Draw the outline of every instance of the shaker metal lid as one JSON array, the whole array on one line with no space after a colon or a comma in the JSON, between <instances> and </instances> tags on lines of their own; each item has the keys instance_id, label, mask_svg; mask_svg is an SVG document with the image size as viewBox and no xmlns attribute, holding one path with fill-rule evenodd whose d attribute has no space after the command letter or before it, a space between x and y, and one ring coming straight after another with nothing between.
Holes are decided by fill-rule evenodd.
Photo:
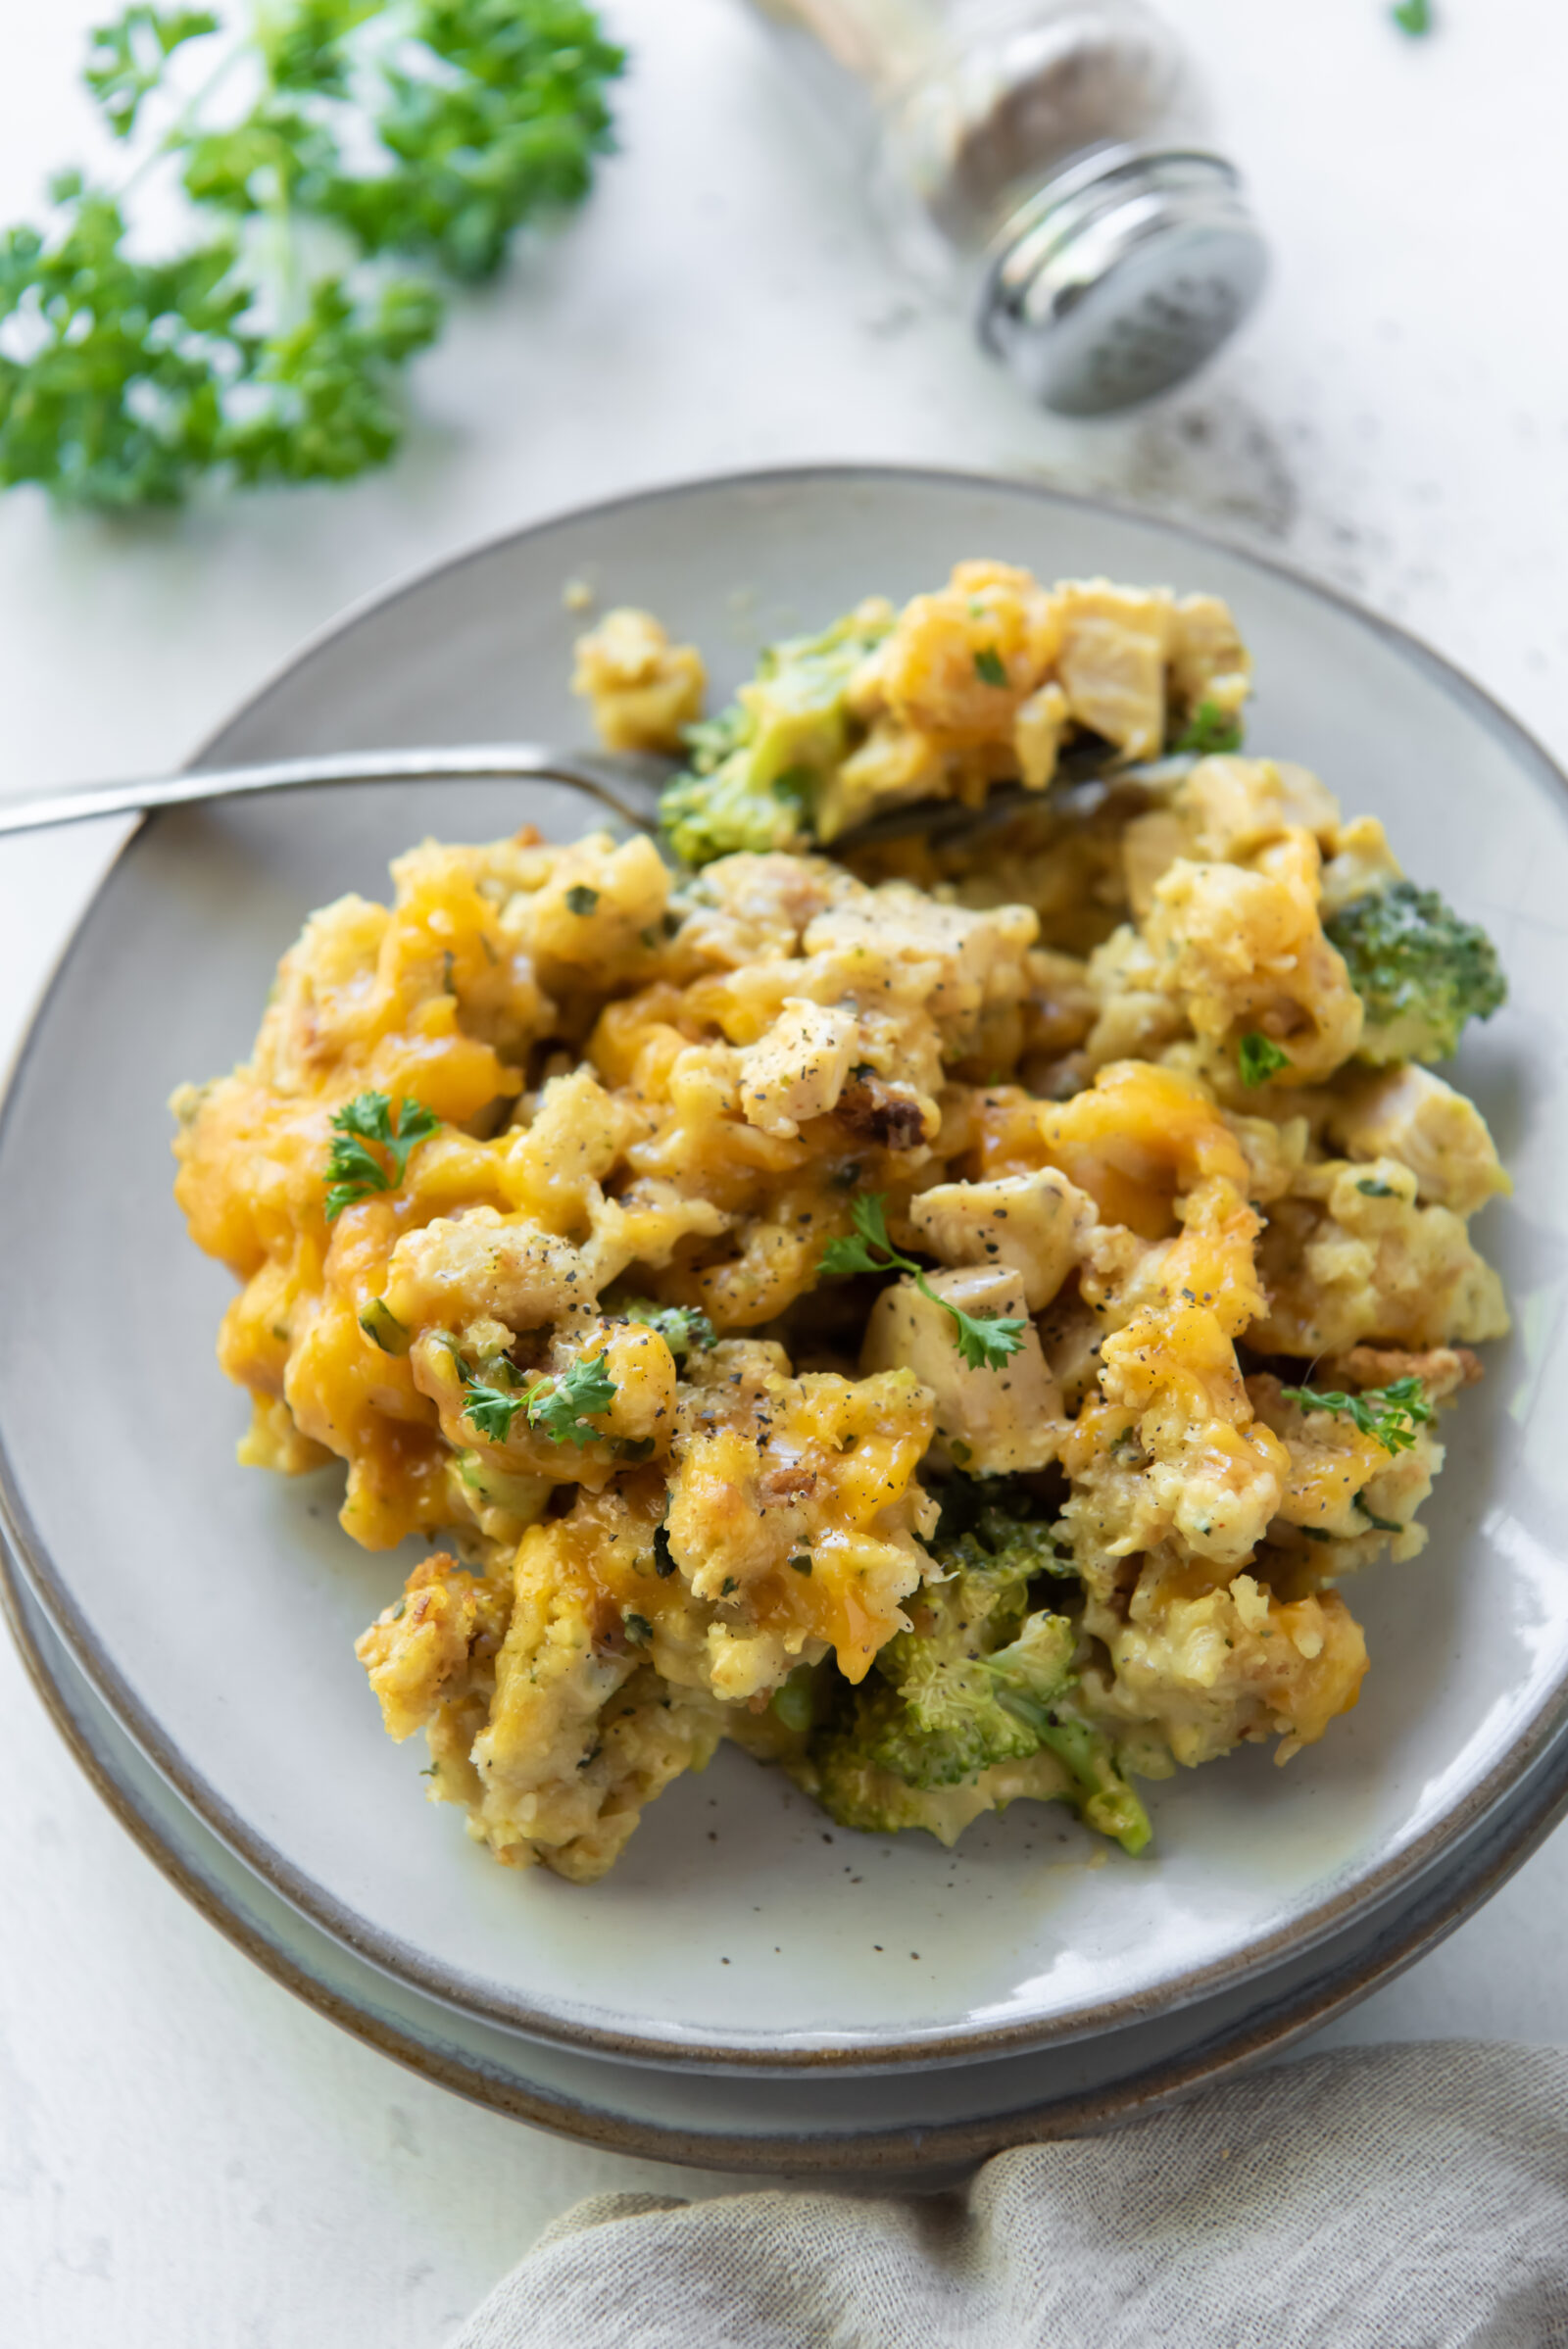
<instances>
[{"instance_id":1,"label":"shaker metal lid","mask_svg":"<svg viewBox=\"0 0 1568 2349\"><path fill-rule=\"evenodd\" d=\"M1190 375L1224 342L1253 308L1267 269L1266 246L1246 206L1239 175L1222 157L1197 150L1152 151L1102 148L1046 184L1010 217L992 244L982 283L977 323L982 343L1006 362L1041 403L1059 414L1106 415L1146 400Z\"/></svg>"}]
</instances>

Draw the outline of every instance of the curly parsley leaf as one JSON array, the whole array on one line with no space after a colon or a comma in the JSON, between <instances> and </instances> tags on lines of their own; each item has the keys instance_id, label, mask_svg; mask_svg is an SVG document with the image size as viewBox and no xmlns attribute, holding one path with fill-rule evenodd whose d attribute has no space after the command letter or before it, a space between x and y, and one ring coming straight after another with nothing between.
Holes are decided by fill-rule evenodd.
<instances>
[{"instance_id":1,"label":"curly parsley leaf","mask_svg":"<svg viewBox=\"0 0 1568 2349\"><path fill-rule=\"evenodd\" d=\"M618 1392L602 1356L582 1357L562 1374L541 1380L526 1389L514 1386L512 1367L504 1358L488 1365L489 1376L473 1372L453 1347L453 1356L463 1383L465 1416L479 1436L498 1444L507 1442L519 1415L525 1415L528 1427L542 1431L556 1443L570 1442L580 1446L603 1440L604 1433L581 1415L605 1411Z\"/></svg>"},{"instance_id":2,"label":"curly parsley leaf","mask_svg":"<svg viewBox=\"0 0 1568 2349\"><path fill-rule=\"evenodd\" d=\"M1390 1454L1396 1454L1414 1447L1417 1424L1431 1422L1436 1415L1418 1377L1408 1376L1380 1389L1368 1389L1352 1395L1342 1391L1319 1392L1309 1387L1281 1388L1282 1398L1298 1403L1303 1412L1325 1410L1348 1417L1360 1433L1375 1438Z\"/></svg>"},{"instance_id":3,"label":"curly parsley leaf","mask_svg":"<svg viewBox=\"0 0 1568 2349\"><path fill-rule=\"evenodd\" d=\"M972 1316L930 1290L923 1274L916 1274L916 1285L927 1297L942 1304L954 1324L955 1342L963 1360L970 1368L1000 1370L1021 1346L1027 1323L1024 1318L996 1315Z\"/></svg>"},{"instance_id":4,"label":"curly parsley leaf","mask_svg":"<svg viewBox=\"0 0 1568 2349\"><path fill-rule=\"evenodd\" d=\"M602 1356L586 1356L573 1363L568 1370L533 1389L527 1398L528 1423L558 1443L569 1442L580 1446L602 1440L604 1431L591 1425L584 1414L605 1412L612 1402L617 1391Z\"/></svg>"},{"instance_id":5,"label":"curly parsley leaf","mask_svg":"<svg viewBox=\"0 0 1568 2349\"><path fill-rule=\"evenodd\" d=\"M852 1203L852 1234L835 1238L827 1244L819 1260L819 1272L833 1277L867 1271L882 1271L895 1268L911 1269L894 1250L887 1232L884 1194L858 1194Z\"/></svg>"},{"instance_id":6,"label":"curly parsley leaf","mask_svg":"<svg viewBox=\"0 0 1568 2349\"><path fill-rule=\"evenodd\" d=\"M1238 1047L1238 1064L1243 1084L1250 1089L1266 1084L1275 1074L1292 1067L1290 1056L1262 1033L1253 1031L1244 1035Z\"/></svg>"},{"instance_id":7,"label":"curly parsley leaf","mask_svg":"<svg viewBox=\"0 0 1568 2349\"><path fill-rule=\"evenodd\" d=\"M830 1276L868 1272L900 1271L912 1276L918 1291L948 1315L954 1327L954 1341L964 1362L971 1368L999 1369L1022 1346L1025 1319L997 1315L971 1315L930 1287L922 1267L894 1248L887 1234L884 1195L859 1194L852 1205L853 1233L829 1242L819 1261L819 1271Z\"/></svg>"},{"instance_id":8,"label":"curly parsley leaf","mask_svg":"<svg viewBox=\"0 0 1568 2349\"><path fill-rule=\"evenodd\" d=\"M401 1097L395 1106L385 1094L371 1090L358 1095L335 1113L331 1121L334 1137L326 1168L326 1220L331 1223L347 1207L376 1193L394 1189L403 1180L411 1150L437 1130L441 1120L424 1105Z\"/></svg>"},{"instance_id":9,"label":"curly parsley leaf","mask_svg":"<svg viewBox=\"0 0 1568 2349\"><path fill-rule=\"evenodd\" d=\"M114 136L124 139L132 133L143 101L160 86L169 58L188 41L219 31L220 20L209 10L162 9L149 5L131 5L117 19L92 29L83 81L99 105Z\"/></svg>"},{"instance_id":10,"label":"curly parsley leaf","mask_svg":"<svg viewBox=\"0 0 1568 2349\"><path fill-rule=\"evenodd\" d=\"M512 1392L476 1378L464 1380L464 1415L478 1435L488 1442L503 1444L509 1439L514 1422L529 1400L525 1394Z\"/></svg>"}]
</instances>

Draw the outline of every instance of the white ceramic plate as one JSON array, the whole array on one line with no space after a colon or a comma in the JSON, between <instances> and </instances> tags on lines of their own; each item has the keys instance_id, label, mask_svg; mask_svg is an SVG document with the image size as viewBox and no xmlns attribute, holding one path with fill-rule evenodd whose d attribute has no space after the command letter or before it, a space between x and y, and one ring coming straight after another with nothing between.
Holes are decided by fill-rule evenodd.
<instances>
[{"instance_id":1,"label":"white ceramic plate","mask_svg":"<svg viewBox=\"0 0 1568 2349\"><path fill-rule=\"evenodd\" d=\"M1004 482L860 469L711 483L614 504L502 542L416 582L314 646L209 748L221 758L448 738L573 738L566 579L651 606L708 649L720 694L748 669L758 639L824 618L873 587L903 597L970 553L1227 594L1256 653L1260 686L1251 741L1316 765L1349 805L1383 814L1414 869L1493 929L1513 981L1513 1003L1469 1048L1458 1075L1491 1116L1520 1192L1481 1225L1517 1303L1520 1333L1457 1421L1427 1557L1359 1586L1374 1666L1360 1709L1282 1773L1258 1750L1152 1790L1157 1850L1092 1870L1079 1833L1054 1810L1021 1805L944 1854L927 1840L851 1837L733 1750L659 1801L613 1876L593 1890L498 1870L466 1841L456 1815L418 1804L420 1755L383 1740L351 1643L409 1562L360 1553L335 1529L336 1472L290 1485L232 1465L245 1406L211 1361L228 1279L191 1249L169 1195L167 1092L246 1051L274 960L308 908L351 886L377 893L388 857L425 831L483 838L528 819L566 835L590 815L566 790L500 785L337 789L167 815L142 829L85 918L24 1052L0 1130L2 1496L14 1541L60 1635L104 1699L207 1823L302 1912L389 1973L474 2015L598 2052L693 2065L878 2067L967 2060L1102 2031L1216 1992L1320 1940L1410 1884L1511 1790L1564 1715L1568 1685L1564 1354L1557 1342L1568 1214L1568 1018L1560 986L1568 836L1558 774L1498 710L1422 648L1297 579L1169 526Z\"/></svg>"},{"instance_id":2,"label":"white ceramic plate","mask_svg":"<svg viewBox=\"0 0 1568 2349\"><path fill-rule=\"evenodd\" d=\"M1469 1834L1410 1897L1386 1903L1323 1944L1223 1992L1123 2030L988 2063L927 2067L869 2078L822 2072L778 2079L629 2063L557 2047L465 2015L390 1978L308 1922L221 1844L141 1756L73 1664L0 1544L0 1603L38 1690L83 1769L128 1832L187 1897L253 1960L322 2015L420 2075L491 2108L607 2149L725 2170L909 2174L964 2167L1006 2146L1072 2134L1134 2116L1283 2051L1342 2014L1446 1935L1518 1869L1568 1810L1568 1737L1558 1737L1513 1797Z\"/></svg>"}]
</instances>

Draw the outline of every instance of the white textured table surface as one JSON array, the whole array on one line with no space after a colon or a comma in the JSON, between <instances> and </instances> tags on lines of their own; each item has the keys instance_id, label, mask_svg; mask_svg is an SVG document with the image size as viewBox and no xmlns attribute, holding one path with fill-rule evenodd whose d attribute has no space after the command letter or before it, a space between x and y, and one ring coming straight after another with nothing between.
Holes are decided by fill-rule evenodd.
<instances>
[{"instance_id":1,"label":"white textured table surface","mask_svg":"<svg viewBox=\"0 0 1568 2349\"><path fill-rule=\"evenodd\" d=\"M1568 488L1568 322L1542 256L1554 229L1568 19L1555 0L1442 0L1439 37L1406 41L1377 0L1259 9L1255 0L1169 0L1202 56L1278 257L1265 310L1200 384L1131 422L1075 428L1032 414L954 325L889 278L847 170L785 86L737 0L617 0L611 15L637 54L622 103L623 150L583 218L461 315L418 375L420 421L400 467L350 490L264 498L140 528L53 518L28 492L0 505L0 791L173 763L302 636L357 597L469 541L572 503L677 474L815 457L904 459L1015 469L1167 507L1289 557L1426 633L1568 756L1568 610L1561 593ZM178 1898L96 1803L1 1641L9 1788L0 1834L0 2329L18 2348L428 2349L568 2201L605 2186L721 2187L725 2181L584 2152L463 2105L351 2042L250 1968ZM1568 2040L1568 1836L1558 1835L1481 1917L1339 2031L1356 2038L1448 2032ZM97 0L0 0L0 219L17 218L83 134L74 69ZM0 856L0 1031L11 1036L106 848L82 833L9 845Z\"/></svg>"}]
</instances>

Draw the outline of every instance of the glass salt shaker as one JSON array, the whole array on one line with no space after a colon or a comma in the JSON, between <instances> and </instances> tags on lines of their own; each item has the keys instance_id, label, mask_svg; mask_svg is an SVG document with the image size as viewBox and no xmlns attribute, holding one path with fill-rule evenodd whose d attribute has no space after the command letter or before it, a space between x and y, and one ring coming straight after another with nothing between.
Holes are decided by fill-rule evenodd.
<instances>
[{"instance_id":1,"label":"glass salt shaker","mask_svg":"<svg viewBox=\"0 0 1568 2349\"><path fill-rule=\"evenodd\" d=\"M1049 409L1075 416L1107 414L1139 403L1184 379L1223 344L1254 305L1266 270L1266 250L1234 167L1207 143L1207 115L1192 70L1172 32L1138 0L752 0L823 84L824 74L868 101L876 122L875 196L899 257L928 283L962 290L973 303L978 336Z\"/></svg>"}]
</instances>

